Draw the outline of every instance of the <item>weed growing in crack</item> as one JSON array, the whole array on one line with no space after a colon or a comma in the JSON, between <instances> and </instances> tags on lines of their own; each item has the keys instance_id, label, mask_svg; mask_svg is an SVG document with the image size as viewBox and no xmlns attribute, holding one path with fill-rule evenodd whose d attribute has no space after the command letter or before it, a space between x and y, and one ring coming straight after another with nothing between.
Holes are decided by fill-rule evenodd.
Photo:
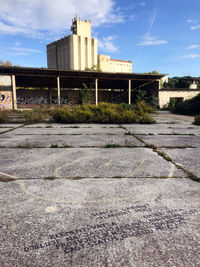
<instances>
[{"instance_id":1,"label":"weed growing in crack","mask_svg":"<svg viewBox=\"0 0 200 267\"><path fill-rule=\"evenodd\" d=\"M50 148L58 148L58 144L51 144Z\"/></svg>"},{"instance_id":2,"label":"weed growing in crack","mask_svg":"<svg viewBox=\"0 0 200 267\"><path fill-rule=\"evenodd\" d=\"M15 181L15 179L11 177L1 176L0 177L0 182L8 182Z\"/></svg>"},{"instance_id":3,"label":"weed growing in crack","mask_svg":"<svg viewBox=\"0 0 200 267\"><path fill-rule=\"evenodd\" d=\"M46 176L48 177L43 177L44 180L51 180L60 179L58 177L54 176Z\"/></svg>"},{"instance_id":4,"label":"weed growing in crack","mask_svg":"<svg viewBox=\"0 0 200 267\"><path fill-rule=\"evenodd\" d=\"M81 176L73 176L75 177L71 177L67 179L74 180L80 180L85 178Z\"/></svg>"},{"instance_id":5,"label":"weed growing in crack","mask_svg":"<svg viewBox=\"0 0 200 267\"><path fill-rule=\"evenodd\" d=\"M129 131L125 133L123 134L125 135L131 135L133 134Z\"/></svg>"},{"instance_id":6,"label":"weed growing in crack","mask_svg":"<svg viewBox=\"0 0 200 267\"><path fill-rule=\"evenodd\" d=\"M113 143L108 143L108 145L107 143L105 147L108 148L117 148L121 147L121 145Z\"/></svg>"}]
</instances>

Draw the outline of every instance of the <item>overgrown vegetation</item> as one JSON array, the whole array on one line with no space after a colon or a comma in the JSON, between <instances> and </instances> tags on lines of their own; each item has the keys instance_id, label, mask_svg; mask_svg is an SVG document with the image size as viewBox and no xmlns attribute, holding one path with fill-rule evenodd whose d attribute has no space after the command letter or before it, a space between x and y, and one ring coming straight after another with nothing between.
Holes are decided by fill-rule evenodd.
<instances>
[{"instance_id":1,"label":"overgrown vegetation","mask_svg":"<svg viewBox=\"0 0 200 267\"><path fill-rule=\"evenodd\" d=\"M94 83L91 83L88 87L86 83L83 83L83 88L80 88L79 90L81 97L81 103L84 104L91 104L93 99L93 95L92 90L94 87Z\"/></svg>"},{"instance_id":2,"label":"overgrown vegetation","mask_svg":"<svg viewBox=\"0 0 200 267\"><path fill-rule=\"evenodd\" d=\"M194 119L194 124L199 125L200 125L200 114L198 115L196 115Z\"/></svg>"},{"instance_id":3,"label":"overgrown vegetation","mask_svg":"<svg viewBox=\"0 0 200 267\"><path fill-rule=\"evenodd\" d=\"M182 89L183 88L188 89L193 80L194 80L196 79L190 76L185 76L183 77L173 77L168 79L168 83L163 83L163 88L173 88L180 89L178 88ZM199 83L196 81L197 86L199 86Z\"/></svg>"},{"instance_id":4,"label":"overgrown vegetation","mask_svg":"<svg viewBox=\"0 0 200 267\"><path fill-rule=\"evenodd\" d=\"M149 113L152 112L152 108L142 101L134 105L129 105L124 103L122 104L100 103L98 106L94 105L86 105L86 104L75 106L70 108L68 107L64 107L56 111L54 111L53 118L55 122L64 123L120 123L118 124L125 123L155 123L155 121L150 117Z\"/></svg>"},{"instance_id":5,"label":"overgrown vegetation","mask_svg":"<svg viewBox=\"0 0 200 267\"><path fill-rule=\"evenodd\" d=\"M41 109L37 108L39 109L29 110L25 110L21 112L25 115L25 122L26 124L37 123L48 121L52 119L52 117L54 110L45 109Z\"/></svg>"},{"instance_id":6,"label":"overgrown vegetation","mask_svg":"<svg viewBox=\"0 0 200 267\"><path fill-rule=\"evenodd\" d=\"M154 110L142 100L133 105L131 105L124 103L120 104L104 103L100 103L98 106L90 104L84 104L70 107L66 106L60 109L42 109L40 108L32 110L16 111L0 111L0 122L7 122L7 114L13 115L18 114L21 116L21 120L27 124L46 122L71 123L113 123L117 124L128 123L143 123L147 124L151 123L155 123L155 120L151 118L149 114ZM52 127L48 125L47 127ZM78 127L77 125L73 127Z\"/></svg>"},{"instance_id":7,"label":"overgrown vegetation","mask_svg":"<svg viewBox=\"0 0 200 267\"><path fill-rule=\"evenodd\" d=\"M174 109L172 109L172 112L177 114L190 115L196 115L200 114L200 94L197 95L197 96L191 99L187 100L184 101L175 105Z\"/></svg>"}]
</instances>

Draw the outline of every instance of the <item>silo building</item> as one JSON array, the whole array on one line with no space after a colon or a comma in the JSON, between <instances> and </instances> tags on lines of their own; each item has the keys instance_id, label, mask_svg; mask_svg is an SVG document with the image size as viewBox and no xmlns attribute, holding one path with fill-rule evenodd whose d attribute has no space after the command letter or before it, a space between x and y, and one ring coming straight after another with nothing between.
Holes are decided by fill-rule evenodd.
<instances>
[{"instance_id":1,"label":"silo building","mask_svg":"<svg viewBox=\"0 0 200 267\"><path fill-rule=\"evenodd\" d=\"M72 24L71 31L72 29L72 34L65 37L61 39L47 45L47 62L48 68L56 69L71 70L84 70L87 68L91 68L97 65L97 39L91 37L91 21L82 21L76 17L72 20Z\"/></svg>"}]
</instances>

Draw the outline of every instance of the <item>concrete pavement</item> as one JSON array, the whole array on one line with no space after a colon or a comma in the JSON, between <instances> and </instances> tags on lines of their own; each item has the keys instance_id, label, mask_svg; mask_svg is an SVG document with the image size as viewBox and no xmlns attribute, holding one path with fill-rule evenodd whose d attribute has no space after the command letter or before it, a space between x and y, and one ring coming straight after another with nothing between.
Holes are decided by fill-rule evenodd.
<instances>
[{"instance_id":1,"label":"concrete pavement","mask_svg":"<svg viewBox=\"0 0 200 267\"><path fill-rule=\"evenodd\" d=\"M193 118L161 112L154 115L157 121L156 125L118 125L78 124L74 125L54 124L36 124L25 126L21 125L1 124L0 145L1 156L0 187L0 200L1 204L0 245L1 253L0 266L126 266L200 266L200 258L199 254L200 246L200 183L189 179L188 176L200 177L200 127L192 124Z\"/></svg>"}]
</instances>

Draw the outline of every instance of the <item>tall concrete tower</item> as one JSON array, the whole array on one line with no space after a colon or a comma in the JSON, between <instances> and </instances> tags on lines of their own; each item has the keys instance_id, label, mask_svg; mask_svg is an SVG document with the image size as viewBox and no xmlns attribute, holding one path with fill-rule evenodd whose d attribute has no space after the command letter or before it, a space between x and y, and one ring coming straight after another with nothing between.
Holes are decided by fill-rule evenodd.
<instances>
[{"instance_id":1,"label":"tall concrete tower","mask_svg":"<svg viewBox=\"0 0 200 267\"><path fill-rule=\"evenodd\" d=\"M72 20L72 24L71 31L72 29L72 34L65 37L59 40L54 42L47 45L47 62L48 68L68 70L85 70L85 68L90 68L97 64L97 39L91 37L91 21L82 21L76 17Z\"/></svg>"}]
</instances>

